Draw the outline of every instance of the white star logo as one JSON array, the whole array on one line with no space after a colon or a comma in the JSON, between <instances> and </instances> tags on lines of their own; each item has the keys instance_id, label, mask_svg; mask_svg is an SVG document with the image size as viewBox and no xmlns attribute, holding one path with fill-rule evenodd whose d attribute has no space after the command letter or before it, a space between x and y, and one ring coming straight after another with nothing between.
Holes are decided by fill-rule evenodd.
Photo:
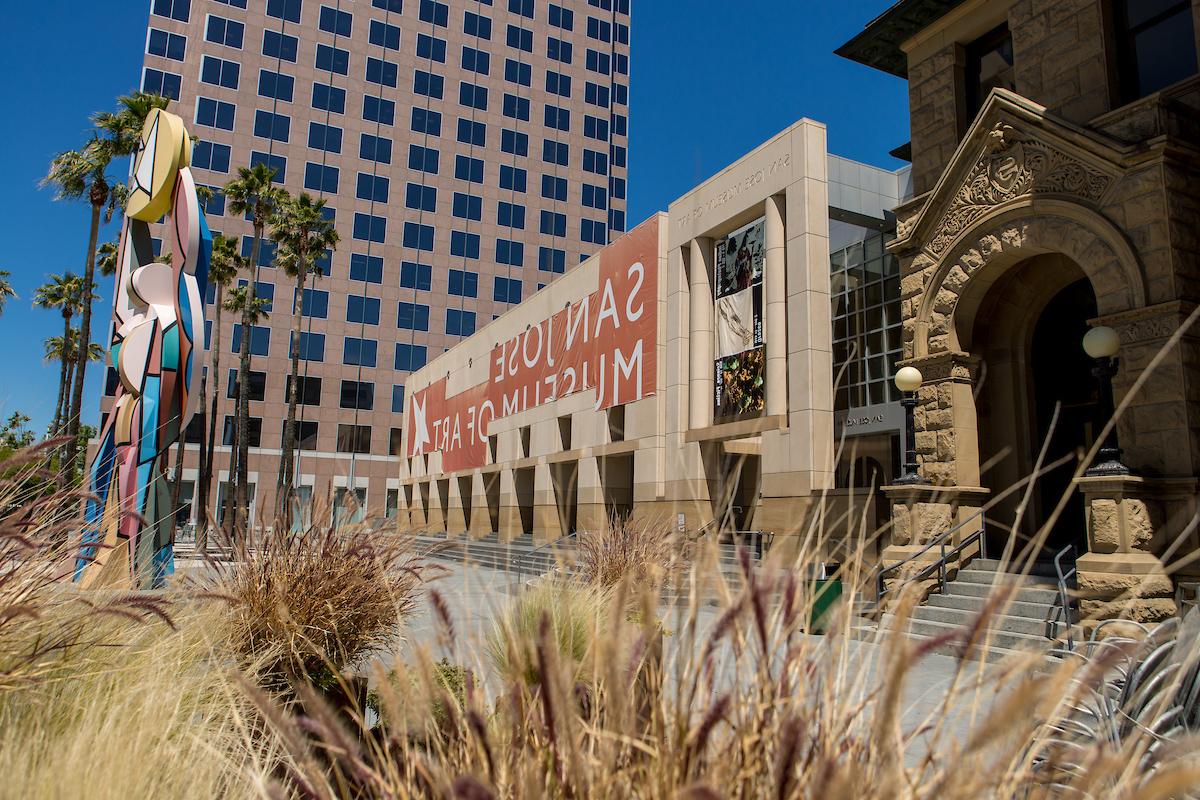
<instances>
[{"instance_id":1,"label":"white star logo","mask_svg":"<svg viewBox=\"0 0 1200 800\"><path fill-rule=\"evenodd\" d=\"M412 411L414 438L411 447L411 453L415 455L421 452L423 446L431 441L429 437L425 411L417 397L414 394L412 405Z\"/></svg>"}]
</instances>

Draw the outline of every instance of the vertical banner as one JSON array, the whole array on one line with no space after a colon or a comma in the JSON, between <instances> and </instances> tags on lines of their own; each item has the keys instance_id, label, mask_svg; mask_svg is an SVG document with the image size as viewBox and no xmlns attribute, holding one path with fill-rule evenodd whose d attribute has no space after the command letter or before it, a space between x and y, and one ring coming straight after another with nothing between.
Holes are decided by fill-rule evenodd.
<instances>
[{"instance_id":1,"label":"vertical banner","mask_svg":"<svg viewBox=\"0 0 1200 800\"><path fill-rule=\"evenodd\" d=\"M759 219L717 241L714 261L715 319L714 418L723 419L761 412L765 406L765 353L763 329L763 273L765 262L765 219Z\"/></svg>"},{"instance_id":2,"label":"vertical banner","mask_svg":"<svg viewBox=\"0 0 1200 800\"><path fill-rule=\"evenodd\" d=\"M487 382L448 398L445 377L414 393L406 425L406 453L410 457L436 451L443 452L442 471L451 472L485 465L489 422L590 388L596 392L596 411L650 397L656 393L659 217L655 216L620 238L600 252L598 289L492 349Z\"/></svg>"}]
</instances>

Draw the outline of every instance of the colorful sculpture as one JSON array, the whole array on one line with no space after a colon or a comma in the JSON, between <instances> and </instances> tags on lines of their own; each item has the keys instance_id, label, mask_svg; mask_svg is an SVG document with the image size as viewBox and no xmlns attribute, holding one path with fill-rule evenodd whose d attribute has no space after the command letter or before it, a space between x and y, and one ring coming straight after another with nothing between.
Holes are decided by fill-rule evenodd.
<instances>
[{"instance_id":1,"label":"colorful sculpture","mask_svg":"<svg viewBox=\"0 0 1200 800\"><path fill-rule=\"evenodd\" d=\"M147 118L133 166L118 259L119 269L115 290L110 358L120 378L114 403L100 434L98 448L89 469L89 489L95 497L87 502L81 552L76 562L75 580L84 585L128 581L136 588L157 588L174 569L170 493L166 477L168 453L189 423L196 405L204 351L204 300L212 242L189 166L192 146L180 117L155 108ZM156 262L148 227L166 214L165 237L170 246L170 263Z\"/></svg>"}]
</instances>

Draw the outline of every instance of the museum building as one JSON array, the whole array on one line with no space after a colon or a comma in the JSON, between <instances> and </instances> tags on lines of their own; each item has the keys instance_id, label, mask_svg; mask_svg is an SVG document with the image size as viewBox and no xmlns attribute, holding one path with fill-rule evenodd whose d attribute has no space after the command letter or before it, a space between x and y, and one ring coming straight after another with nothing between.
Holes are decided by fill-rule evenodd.
<instances>
[{"instance_id":1,"label":"museum building","mask_svg":"<svg viewBox=\"0 0 1200 800\"><path fill-rule=\"evenodd\" d=\"M899 261L884 248L895 226L889 210L909 196L907 168L895 173L830 155L823 124L803 119L693 189L573 270L414 373L407 382L399 498L402 523L417 529L509 537L529 532L540 542L636 513L688 529L765 530L798 536L818 501L845 509L856 496L859 513L886 515L886 498L878 491L898 467L903 416L891 378L901 353Z\"/></svg>"}]
</instances>

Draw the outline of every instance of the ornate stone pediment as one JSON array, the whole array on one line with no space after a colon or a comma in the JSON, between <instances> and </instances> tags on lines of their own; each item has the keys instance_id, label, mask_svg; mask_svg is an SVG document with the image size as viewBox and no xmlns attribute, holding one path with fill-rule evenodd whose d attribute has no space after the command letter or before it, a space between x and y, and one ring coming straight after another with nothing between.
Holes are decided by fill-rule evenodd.
<instances>
[{"instance_id":1,"label":"ornate stone pediment","mask_svg":"<svg viewBox=\"0 0 1200 800\"><path fill-rule=\"evenodd\" d=\"M1098 142L1095 137L1046 113L1044 109L1012 93L998 90L993 93L926 202L898 218L896 249L922 249L937 260L967 229L999 205L1026 196L1043 194L1074 197L1093 206L1099 205L1120 174L1119 152Z\"/></svg>"}]
</instances>

